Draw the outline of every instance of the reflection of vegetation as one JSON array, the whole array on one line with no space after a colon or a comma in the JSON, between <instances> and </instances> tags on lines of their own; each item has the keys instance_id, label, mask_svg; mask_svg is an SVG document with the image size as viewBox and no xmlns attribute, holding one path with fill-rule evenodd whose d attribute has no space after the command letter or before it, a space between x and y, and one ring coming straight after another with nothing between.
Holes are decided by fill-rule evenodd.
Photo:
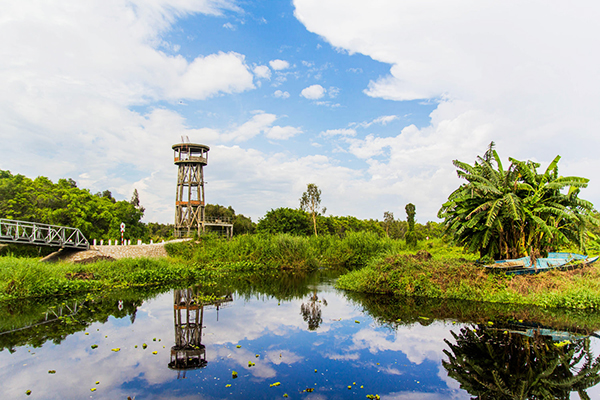
<instances>
[{"instance_id":1,"label":"reflection of vegetation","mask_svg":"<svg viewBox=\"0 0 600 400\"><path fill-rule=\"evenodd\" d=\"M321 300L320 301L317 294L315 290L307 303L302 303L301 308L301 314L303 317L304 321L308 323L308 329L312 331L317 329L322 321L321 303L327 307L327 303L325 299Z\"/></svg>"},{"instance_id":2,"label":"reflection of vegetation","mask_svg":"<svg viewBox=\"0 0 600 400\"><path fill-rule=\"evenodd\" d=\"M41 299L29 299L0 302L0 351L4 349L13 349L19 346L28 345L39 347L49 340L58 344L69 335L84 330L94 322L104 322L111 316L118 318L128 317L134 322L137 308L145 301L169 290L173 286L153 286L151 287L132 287L99 294L83 294L72 297L49 297ZM239 272L221 273L219 269L213 270L207 267L202 274L209 279L200 279L204 284L194 286L195 300L205 304L213 304L233 291L237 292L239 297L246 299L262 295L276 298L280 300L288 300L303 297L310 293L313 287L326 279L331 279L337 275L336 271L327 270L317 274L304 271Z\"/></svg>"},{"instance_id":3,"label":"reflection of vegetation","mask_svg":"<svg viewBox=\"0 0 600 400\"><path fill-rule=\"evenodd\" d=\"M107 321L109 317L122 318L129 316L133 323L137 309L144 301L154 297L169 289L161 288L142 288L116 291L102 295L95 296L91 295L42 301L24 300L18 302L0 302L0 351L6 349L12 351L19 346L28 345L39 347L49 340L58 345L69 335L84 330L93 323Z\"/></svg>"},{"instance_id":4,"label":"reflection of vegetation","mask_svg":"<svg viewBox=\"0 0 600 400\"><path fill-rule=\"evenodd\" d=\"M434 320L443 320L470 323L486 324L490 321L505 322L522 320L527 321L536 321L538 324L556 329L588 335L600 329L600 316L596 311L563 309L552 309L514 304L504 304L418 297L400 297L381 295L370 295L353 292L346 292L344 296L359 306L373 317L379 324L386 325L393 329L400 325L410 325L417 322L421 324ZM427 317L427 320L419 317Z\"/></svg>"},{"instance_id":5,"label":"reflection of vegetation","mask_svg":"<svg viewBox=\"0 0 600 400\"><path fill-rule=\"evenodd\" d=\"M279 300L301 299L312 291L312 287L327 279L331 279L338 276L339 272L331 270L320 270L318 273L305 271L284 271L241 273L227 276L219 281L218 286L223 290L227 290L236 291L241 298L247 299L258 296L266 296L275 298Z\"/></svg>"},{"instance_id":6,"label":"reflection of vegetation","mask_svg":"<svg viewBox=\"0 0 600 400\"><path fill-rule=\"evenodd\" d=\"M491 328L480 325L476 329L462 328L460 334L452 333L457 344L453 344L445 340L451 351L444 350L450 361L442 361L450 376L458 381L463 389L480 399L508 400L517 399L569 399L570 392L578 392L581 399L589 399L586 389L600 382L600 357L594 358L590 350L590 339L586 338L575 343L554 343L551 338L538 335L532 337Z\"/></svg>"}]
</instances>

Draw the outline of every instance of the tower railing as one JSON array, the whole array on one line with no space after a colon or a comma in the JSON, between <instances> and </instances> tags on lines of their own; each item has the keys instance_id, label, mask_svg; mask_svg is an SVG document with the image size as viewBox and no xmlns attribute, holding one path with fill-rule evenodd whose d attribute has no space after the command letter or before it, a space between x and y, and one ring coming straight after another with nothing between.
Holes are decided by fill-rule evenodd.
<instances>
[{"instance_id":1,"label":"tower railing","mask_svg":"<svg viewBox=\"0 0 600 400\"><path fill-rule=\"evenodd\" d=\"M232 224L232 219L231 217L217 216L206 216L204 217L204 221L205 223L226 224Z\"/></svg>"}]
</instances>

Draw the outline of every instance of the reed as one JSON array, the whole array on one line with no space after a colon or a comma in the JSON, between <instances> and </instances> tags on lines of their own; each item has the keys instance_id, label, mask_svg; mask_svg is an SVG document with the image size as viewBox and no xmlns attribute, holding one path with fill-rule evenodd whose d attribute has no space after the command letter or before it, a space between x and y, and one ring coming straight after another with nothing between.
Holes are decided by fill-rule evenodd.
<instances>
[{"instance_id":1,"label":"reed","mask_svg":"<svg viewBox=\"0 0 600 400\"><path fill-rule=\"evenodd\" d=\"M406 250L402 241L379 237L376 233L367 232L349 232L344 237L332 236L295 236L287 234L267 235L244 235L235 237L229 240L217 238L212 236L203 236L198 241L166 244L166 249L170 256L184 262L196 262L202 264L208 264L216 261L221 262L249 261L263 264L266 268L297 269L336 268L343 267L351 269L364 267L370 259L379 255Z\"/></svg>"}]
</instances>

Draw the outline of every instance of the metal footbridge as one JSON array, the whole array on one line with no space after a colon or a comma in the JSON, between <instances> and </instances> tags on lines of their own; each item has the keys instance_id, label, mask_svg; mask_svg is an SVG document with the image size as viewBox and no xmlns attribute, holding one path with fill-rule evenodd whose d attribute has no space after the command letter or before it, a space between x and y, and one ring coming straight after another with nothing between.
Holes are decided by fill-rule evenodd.
<instances>
[{"instance_id":1,"label":"metal footbridge","mask_svg":"<svg viewBox=\"0 0 600 400\"><path fill-rule=\"evenodd\" d=\"M17 244L27 244L66 248L85 250L89 250L89 242L79 229L70 227L58 226L18 220L0 219L0 243Z\"/></svg>"}]
</instances>

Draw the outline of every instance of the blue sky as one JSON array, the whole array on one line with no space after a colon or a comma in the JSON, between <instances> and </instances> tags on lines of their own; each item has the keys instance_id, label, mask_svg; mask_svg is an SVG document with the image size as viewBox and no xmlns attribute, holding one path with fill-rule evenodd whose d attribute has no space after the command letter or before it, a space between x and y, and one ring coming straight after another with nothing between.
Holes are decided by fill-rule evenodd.
<instances>
[{"instance_id":1,"label":"blue sky","mask_svg":"<svg viewBox=\"0 0 600 400\"><path fill-rule=\"evenodd\" d=\"M206 173L208 202L229 205L255 221L273 207L298 207L298 200L309 182L319 185L328 214L381 219L384 211L392 211L397 218L405 219L404 206L409 202L416 204L418 221L436 220L437 209L460 183L451 162L455 159L472 163L493 139L502 158L532 159L546 164L560 153L559 173L591 178L581 197L600 202L597 101L600 84L597 73L599 29L593 18L599 6L591 2L485 2L309 0L281 1L191 0L122 0L74 1L11 1L3 3L0 24L0 168L29 176L70 177L93 192L110 189L117 198L129 199L135 187L146 210L146 221L173 222L176 171L170 146L185 137L211 147Z\"/></svg>"}]
</instances>

